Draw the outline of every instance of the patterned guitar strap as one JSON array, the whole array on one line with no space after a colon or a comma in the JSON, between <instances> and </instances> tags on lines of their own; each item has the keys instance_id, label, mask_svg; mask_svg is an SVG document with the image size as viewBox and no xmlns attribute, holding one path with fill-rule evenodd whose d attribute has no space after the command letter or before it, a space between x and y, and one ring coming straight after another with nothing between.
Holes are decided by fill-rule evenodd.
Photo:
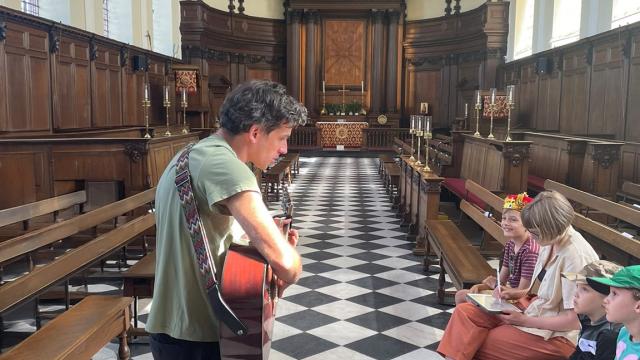
<instances>
[{"instance_id":1,"label":"patterned guitar strap","mask_svg":"<svg viewBox=\"0 0 640 360\"><path fill-rule=\"evenodd\" d=\"M193 191L190 171L189 170L189 154L194 144L190 143L182 152L177 161L175 184L178 193L196 257L199 267L201 277L205 285L210 305L218 318L222 322L234 333L238 335L243 335L247 334L247 327L233 312L221 296L220 288L215 276L216 270L204 227L198 212L196 201Z\"/></svg>"}]
</instances>

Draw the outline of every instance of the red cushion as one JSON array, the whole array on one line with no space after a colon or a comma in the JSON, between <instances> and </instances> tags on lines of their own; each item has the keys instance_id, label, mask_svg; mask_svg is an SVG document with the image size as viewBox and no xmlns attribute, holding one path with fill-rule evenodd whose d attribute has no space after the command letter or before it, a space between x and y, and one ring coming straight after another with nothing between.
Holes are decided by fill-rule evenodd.
<instances>
[{"instance_id":1,"label":"red cushion","mask_svg":"<svg viewBox=\"0 0 640 360\"><path fill-rule=\"evenodd\" d=\"M460 198L468 201L483 209L486 209L486 204L476 195L472 193L467 191L465 187L465 179L457 178L444 178L443 185L453 193Z\"/></svg>"},{"instance_id":2,"label":"red cushion","mask_svg":"<svg viewBox=\"0 0 640 360\"><path fill-rule=\"evenodd\" d=\"M528 187L534 190L539 191L544 191L544 183L546 179L533 175L528 175Z\"/></svg>"}]
</instances>

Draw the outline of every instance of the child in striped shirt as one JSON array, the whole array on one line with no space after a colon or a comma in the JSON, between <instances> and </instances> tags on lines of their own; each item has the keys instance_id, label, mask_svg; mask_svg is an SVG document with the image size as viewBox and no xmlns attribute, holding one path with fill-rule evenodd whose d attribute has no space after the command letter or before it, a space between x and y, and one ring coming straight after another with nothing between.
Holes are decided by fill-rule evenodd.
<instances>
[{"instance_id":1,"label":"child in striped shirt","mask_svg":"<svg viewBox=\"0 0 640 360\"><path fill-rule=\"evenodd\" d=\"M522 223L520 213L524 206L533 200L524 193L514 195L508 195L505 199L503 207L501 226L506 240L500 273L500 284L506 284L508 288L503 291L509 291L509 288L521 290L529 288L537 260L540 247L532 238ZM466 301L466 294L471 293L490 292L496 287L497 281L496 276L489 276L480 284L475 285L468 290L464 289L457 292L455 296L456 304L462 303Z\"/></svg>"}]
</instances>

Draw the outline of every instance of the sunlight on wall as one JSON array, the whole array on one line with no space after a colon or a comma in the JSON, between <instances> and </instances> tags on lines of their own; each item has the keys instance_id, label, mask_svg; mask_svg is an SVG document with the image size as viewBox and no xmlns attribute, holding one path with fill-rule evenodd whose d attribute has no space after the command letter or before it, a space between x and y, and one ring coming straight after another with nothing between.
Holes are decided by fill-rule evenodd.
<instances>
[{"instance_id":1,"label":"sunlight on wall","mask_svg":"<svg viewBox=\"0 0 640 360\"><path fill-rule=\"evenodd\" d=\"M640 1L620 0L613 0L613 6L611 24L611 29L626 25L635 22L640 21Z\"/></svg>"},{"instance_id":2,"label":"sunlight on wall","mask_svg":"<svg viewBox=\"0 0 640 360\"><path fill-rule=\"evenodd\" d=\"M415 20L433 18L444 16L445 14L444 10L446 5L444 1L440 0L406 0L407 10L407 20ZM487 0L465 0L460 2L461 6L461 12L472 10L484 4ZM452 8L456 2L452 2Z\"/></svg>"},{"instance_id":3,"label":"sunlight on wall","mask_svg":"<svg viewBox=\"0 0 640 360\"><path fill-rule=\"evenodd\" d=\"M517 0L516 5L515 18L514 59L525 57L532 53L533 34L534 12L534 0Z\"/></svg>"},{"instance_id":4,"label":"sunlight on wall","mask_svg":"<svg viewBox=\"0 0 640 360\"><path fill-rule=\"evenodd\" d=\"M550 42L552 48L576 41L580 39L581 9L582 1L568 0L555 0L554 5L552 35Z\"/></svg>"}]
</instances>

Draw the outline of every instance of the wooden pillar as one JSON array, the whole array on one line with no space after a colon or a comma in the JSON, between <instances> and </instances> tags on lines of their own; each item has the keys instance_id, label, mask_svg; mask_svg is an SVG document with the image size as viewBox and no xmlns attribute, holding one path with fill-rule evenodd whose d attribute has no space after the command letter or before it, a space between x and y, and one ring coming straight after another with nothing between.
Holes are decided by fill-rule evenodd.
<instances>
[{"instance_id":1,"label":"wooden pillar","mask_svg":"<svg viewBox=\"0 0 640 360\"><path fill-rule=\"evenodd\" d=\"M426 251L427 235L426 226L427 220L436 220L438 216L440 198L441 184L444 178L437 176L434 172L421 173L420 192L419 223L418 236L416 240L416 245L413 251L414 255L421 256L427 256Z\"/></svg>"},{"instance_id":2,"label":"wooden pillar","mask_svg":"<svg viewBox=\"0 0 640 360\"><path fill-rule=\"evenodd\" d=\"M384 40L383 18L385 13L384 11L372 10L373 24L373 55L371 75L371 103L370 114L377 114L381 112L383 97L383 80L384 70L382 66L384 62L383 59L385 47Z\"/></svg>"},{"instance_id":3,"label":"wooden pillar","mask_svg":"<svg viewBox=\"0 0 640 360\"><path fill-rule=\"evenodd\" d=\"M621 148L623 143L594 142L590 142L587 146L582 174L582 185L580 189L597 196L610 199L614 199L618 188L618 178Z\"/></svg>"},{"instance_id":4,"label":"wooden pillar","mask_svg":"<svg viewBox=\"0 0 640 360\"><path fill-rule=\"evenodd\" d=\"M318 18L318 14L315 12L306 12L304 15L306 37L305 56L305 91L304 102L310 114L316 114L316 91L317 87L316 66L316 25Z\"/></svg>"},{"instance_id":5,"label":"wooden pillar","mask_svg":"<svg viewBox=\"0 0 640 360\"><path fill-rule=\"evenodd\" d=\"M531 142L527 141L522 141L520 142L504 142L503 145L502 154L504 158L503 175L503 191L508 194L515 194L523 192L527 190L528 176L529 158Z\"/></svg>"},{"instance_id":6,"label":"wooden pillar","mask_svg":"<svg viewBox=\"0 0 640 360\"><path fill-rule=\"evenodd\" d=\"M398 53L398 27L399 13L396 11L388 11L388 18L389 23L388 32L388 43L386 67L386 103L385 112L397 113L397 90L398 86L397 81Z\"/></svg>"},{"instance_id":7,"label":"wooden pillar","mask_svg":"<svg viewBox=\"0 0 640 360\"><path fill-rule=\"evenodd\" d=\"M289 10L287 13L287 83L289 94L300 101L300 65L301 23L300 25L302 12L298 10Z\"/></svg>"}]
</instances>

